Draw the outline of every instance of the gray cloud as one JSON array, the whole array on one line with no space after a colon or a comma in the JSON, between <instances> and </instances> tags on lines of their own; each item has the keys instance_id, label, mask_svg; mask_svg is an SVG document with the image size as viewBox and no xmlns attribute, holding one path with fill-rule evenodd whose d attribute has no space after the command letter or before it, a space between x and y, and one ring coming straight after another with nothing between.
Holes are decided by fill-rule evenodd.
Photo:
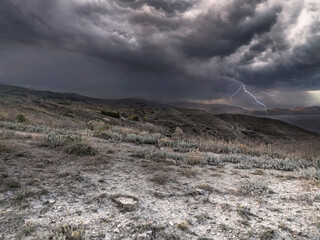
<instances>
[{"instance_id":1,"label":"gray cloud","mask_svg":"<svg viewBox=\"0 0 320 240\"><path fill-rule=\"evenodd\" d=\"M168 0L67 0L1 0L0 8L0 80L8 82L41 86L59 90L64 89L104 97L140 96L168 99L182 98L203 99L218 99L225 95L229 95L243 82L255 89L267 90L276 88L281 91L302 91L320 88L319 76L320 72L320 7L316 0L281 2L273 0L245 0L240 2L235 0L220 1Z\"/></svg>"}]
</instances>

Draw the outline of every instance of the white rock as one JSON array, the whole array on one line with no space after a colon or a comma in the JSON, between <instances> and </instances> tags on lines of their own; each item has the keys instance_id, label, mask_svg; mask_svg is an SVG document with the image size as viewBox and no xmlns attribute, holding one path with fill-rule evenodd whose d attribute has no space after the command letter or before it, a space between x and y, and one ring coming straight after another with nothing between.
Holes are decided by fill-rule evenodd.
<instances>
[{"instance_id":1,"label":"white rock","mask_svg":"<svg viewBox=\"0 0 320 240\"><path fill-rule=\"evenodd\" d=\"M145 232L138 235L136 239L139 240L151 240L152 238L152 231L147 231L149 232Z\"/></svg>"}]
</instances>

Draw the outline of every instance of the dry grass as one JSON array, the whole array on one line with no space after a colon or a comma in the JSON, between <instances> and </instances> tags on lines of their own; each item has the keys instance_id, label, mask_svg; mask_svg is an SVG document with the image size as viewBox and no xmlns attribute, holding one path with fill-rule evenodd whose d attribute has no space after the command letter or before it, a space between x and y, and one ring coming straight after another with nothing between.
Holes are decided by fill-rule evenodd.
<instances>
[{"instance_id":1,"label":"dry grass","mask_svg":"<svg viewBox=\"0 0 320 240\"><path fill-rule=\"evenodd\" d=\"M12 151L13 151L13 146L9 145L9 144L8 142L0 141L0 153L8 153Z\"/></svg>"},{"instance_id":2,"label":"dry grass","mask_svg":"<svg viewBox=\"0 0 320 240\"><path fill-rule=\"evenodd\" d=\"M2 180L2 188L3 190L16 189L21 187L21 183L20 185L19 181L16 180L11 178L6 178Z\"/></svg>"},{"instance_id":3,"label":"dry grass","mask_svg":"<svg viewBox=\"0 0 320 240\"><path fill-rule=\"evenodd\" d=\"M161 185L163 185L169 182L170 180L170 175L166 173L156 173L156 174L152 176L150 180L155 183Z\"/></svg>"},{"instance_id":4,"label":"dry grass","mask_svg":"<svg viewBox=\"0 0 320 240\"><path fill-rule=\"evenodd\" d=\"M181 222L177 224L177 228L183 231L187 231L188 230L188 226L189 226L188 222L184 221L182 222Z\"/></svg>"},{"instance_id":5,"label":"dry grass","mask_svg":"<svg viewBox=\"0 0 320 240\"><path fill-rule=\"evenodd\" d=\"M54 235L52 239L56 239L75 240L84 240L85 238L85 229L83 224L75 225L68 224L64 223L66 224L61 224L56 227L53 231L54 232L53 235Z\"/></svg>"},{"instance_id":6,"label":"dry grass","mask_svg":"<svg viewBox=\"0 0 320 240\"><path fill-rule=\"evenodd\" d=\"M195 187L201 189L210 193L213 193L214 189L211 185L207 184L202 184L198 185Z\"/></svg>"},{"instance_id":7,"label":"dry grass","mask_svg":"<svg viewBox=\"0 0 320 240\"><path fill-rule=\"evenodd\" d=\"M0 111L0 121L3 121L8 120L9 114L8 113L4 111Z\"/></svg>"},{"instance_id":8,"label":"dry grass","mask_svg":"<svg viewBox=\"0 0 320 240\"><path fill-rule=\"evenodd\" d=\"M188 158L187 163L190 165L195 165L200 164L201 159L202 155L202 153L200 151L196 150L192 151L190 151L188 155Z\"/></svg>"},{"instance_id":9,"label":"dry grass","mask_svg":"<svg viewBox=\"0 0 320 240\"><path fill-rule=\"evenodd\" d=\"M205 138L199 137L191 139L192 142L196 143L200 151L205 151L219 153L241 153L247 155L254 156L258 156L267 155L273 158L277 158L284 159L288 157L300 159L299 158L310 160L320 158L320 147L319 149L320 141L307 141L309 140L301 141L278 141L274 144L267 144L262 142L258 142L246 140L240 141L229 141L229 142L221 140L210 138Z\"/></svg>"},{"instance_id":10,"label":"dry grass","mask_svg":"<svg viewBox=\"0 0 320 240\"><path fill-rule=\"evenodd\" d=\"M188 167L183 166L185 167L181 167L179 170L179 171L181 174L182 175L189 178L190 177L195 177L198 173L198 171Z\"/></svg>"},{"instance_id":11,"label":"dry grass","mask_svg":"<svg viewBox=\"0 0 320 240\"><path fill-rule=\"evenodd\" d=\"M65 149L66 153L71 154L77 155L80 156L93 156L97 155L98 151L89 144L85 142L80 141L78 142L74 142L69 144Z\"/></svg>"}]
</instances>

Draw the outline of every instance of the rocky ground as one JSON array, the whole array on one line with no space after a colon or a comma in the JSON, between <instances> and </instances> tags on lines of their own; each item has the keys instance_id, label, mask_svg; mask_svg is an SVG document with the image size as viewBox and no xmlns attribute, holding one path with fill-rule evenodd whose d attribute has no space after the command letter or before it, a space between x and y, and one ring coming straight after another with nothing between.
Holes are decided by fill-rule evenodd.
<instances>
[{"instance_id":1,"label":"rocky ground","mask_svg":"<svg viewBox=\"0 0 320 240\"><path fill-rule=\"evenodd\" d=\"M149 158L139 153L152 149L158 150L158 146L113 141L89 137L85 139L99 151L95 156L79 156L66 153L61 147L53 148L40 146L42 134L28 134L17 131L13 138L2 140L3 148L0 154L0 177L1 182L0 201L0 239L188 239L319 239L320 219L320 198L319 181L302 178L295 172L287 172L271 169L239 168L239 164L227 162L216 166L201 164L190 165L186 162L170 159ZM218 159L226 156L215 155Z\"/></svg>"}]
</instances>

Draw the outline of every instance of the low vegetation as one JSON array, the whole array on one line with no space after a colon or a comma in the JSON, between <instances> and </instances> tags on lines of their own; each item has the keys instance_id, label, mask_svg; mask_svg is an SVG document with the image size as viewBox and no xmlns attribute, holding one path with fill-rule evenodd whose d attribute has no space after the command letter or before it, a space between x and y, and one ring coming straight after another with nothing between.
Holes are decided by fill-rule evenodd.
<instances>
[{"instance_id":1,"label":"low vegetation","mask_svg":"<svg viewBox=\"0 0 320 240\"><path fill-rule=\"evenodd\" d=\"M26 122L26 118L23 114L19 114L16 116L16 120L18 123L22 123Z\"/></svg>"},{"instance_id":2,"label":"low vegetation","mask_svg":"<svg viewBox=\"0 0 320 240\"><path fill-rule=\"evenodd\" d=\"M59 147L64 146L66 141L65 138L59 135L58 136L55 132L51 132L45 136L41 142L41 146L48 147L56 148Z\"/></svg>"},{"instance_id":3,"label":"low vegetation","mask_svg":"<svg viewBox=\"0 0 320 240\"><path fill-rule=\"evenodd\" d=\"M118 118L117 119L121 118L120 114L118 112L110 111L101 110L101 114L107 116L114 118Z\"/></svg>"},{"instance_id":4,"label":"low vegetation","mask_svg":"<svg viewBox=\"0 0 320 240\"><path fill-rule=\"evenodd\" d=\"M85 240L85 229L83 224L76 225L64 223L60 223L54 230L53 228L53 234L50 238L50 239L55 240L65 239L66 240Z\"/></svg>"},{"instance_id":5,"label":"low vegetation","mask_svg":"<svg viewBox=\"0 0 320 240\"><path fill-rule=\"evenodd\" d=\"M269 189L267 185L263 180L259 179L257 180L246 180L242 182L241 183L239 186L239 193L243 194L244 195L259 196L270 193L273 193L271 189Z\"/></svg>"},{"instance_id":6,"label":"low vegetation","mask_svg":"<svg viewBox=\"0 0 320 240\"><path fill-rule=\"evenodd\" d=\"M2 141L0 141L0 153L7 153L12 151L12 147L7 143Z\"/></svg>"},{"instance_id":7,"label":"low vegetation","mask_svg":"<svg viewBox=\"0 0 320 240\"><path fill-rule=\"evenodd\" d=\"M80 156L93 156L97 155L98 151L88 143L81 141L75 141L77 142L72 142L67 145L65 149L66 153L71 154L77 155Z\"/></svg>"},{"instance_id":8,"label":"low vegetation","mask_svg":"<svg viewBox=\"0 0 320 240\"><path fill-rule=\"evenodd\" d=\"M104 106L98 105L87 110L87 103L72 103L64 104L49 100L45 101L35 99L36 106L18 109L9 112L0 110L0 156L1 160L0 177L0 203L4 208L0 230L9 235L8 239L47 239L58 240L106 239L110 236L119 239L209 239L213 237L245 239L273 239L279 236L289 239L301 236L312 239L319 226L319 219L314 218L317 197L320 178L320 152L315 143L299 142L282 142L238 140L223 140L210 134L196 137L182 122L177 128L174 123L167 122L162 126L158 125L145 109L126 111L121 108L112 111L100 110ZM300 213L296 214L298 204L308 204L308 209L299 209ZM21 110L25 116L23 121L15 118ZM154 109L159 121L166 120ZM17 226L16 234L11 232L12 226ZM206 127L198 125L195 130ZM275 226L275 230L270 228L263 226ZM31 112L36 112L37 119Z\"/></svg>"},{"instance_id":9,"label":"low vegetation","mask_svg":"<svg viewBox=\"0 0 320 240\"><path fill-rule=\"evenodd\" d=\"M10 177L2 179L1 178L2 182L2 188L5 190L16 189L21 187L21 186L20 182L15 179L9 178Z\"/></svg>"}]
</instances>

